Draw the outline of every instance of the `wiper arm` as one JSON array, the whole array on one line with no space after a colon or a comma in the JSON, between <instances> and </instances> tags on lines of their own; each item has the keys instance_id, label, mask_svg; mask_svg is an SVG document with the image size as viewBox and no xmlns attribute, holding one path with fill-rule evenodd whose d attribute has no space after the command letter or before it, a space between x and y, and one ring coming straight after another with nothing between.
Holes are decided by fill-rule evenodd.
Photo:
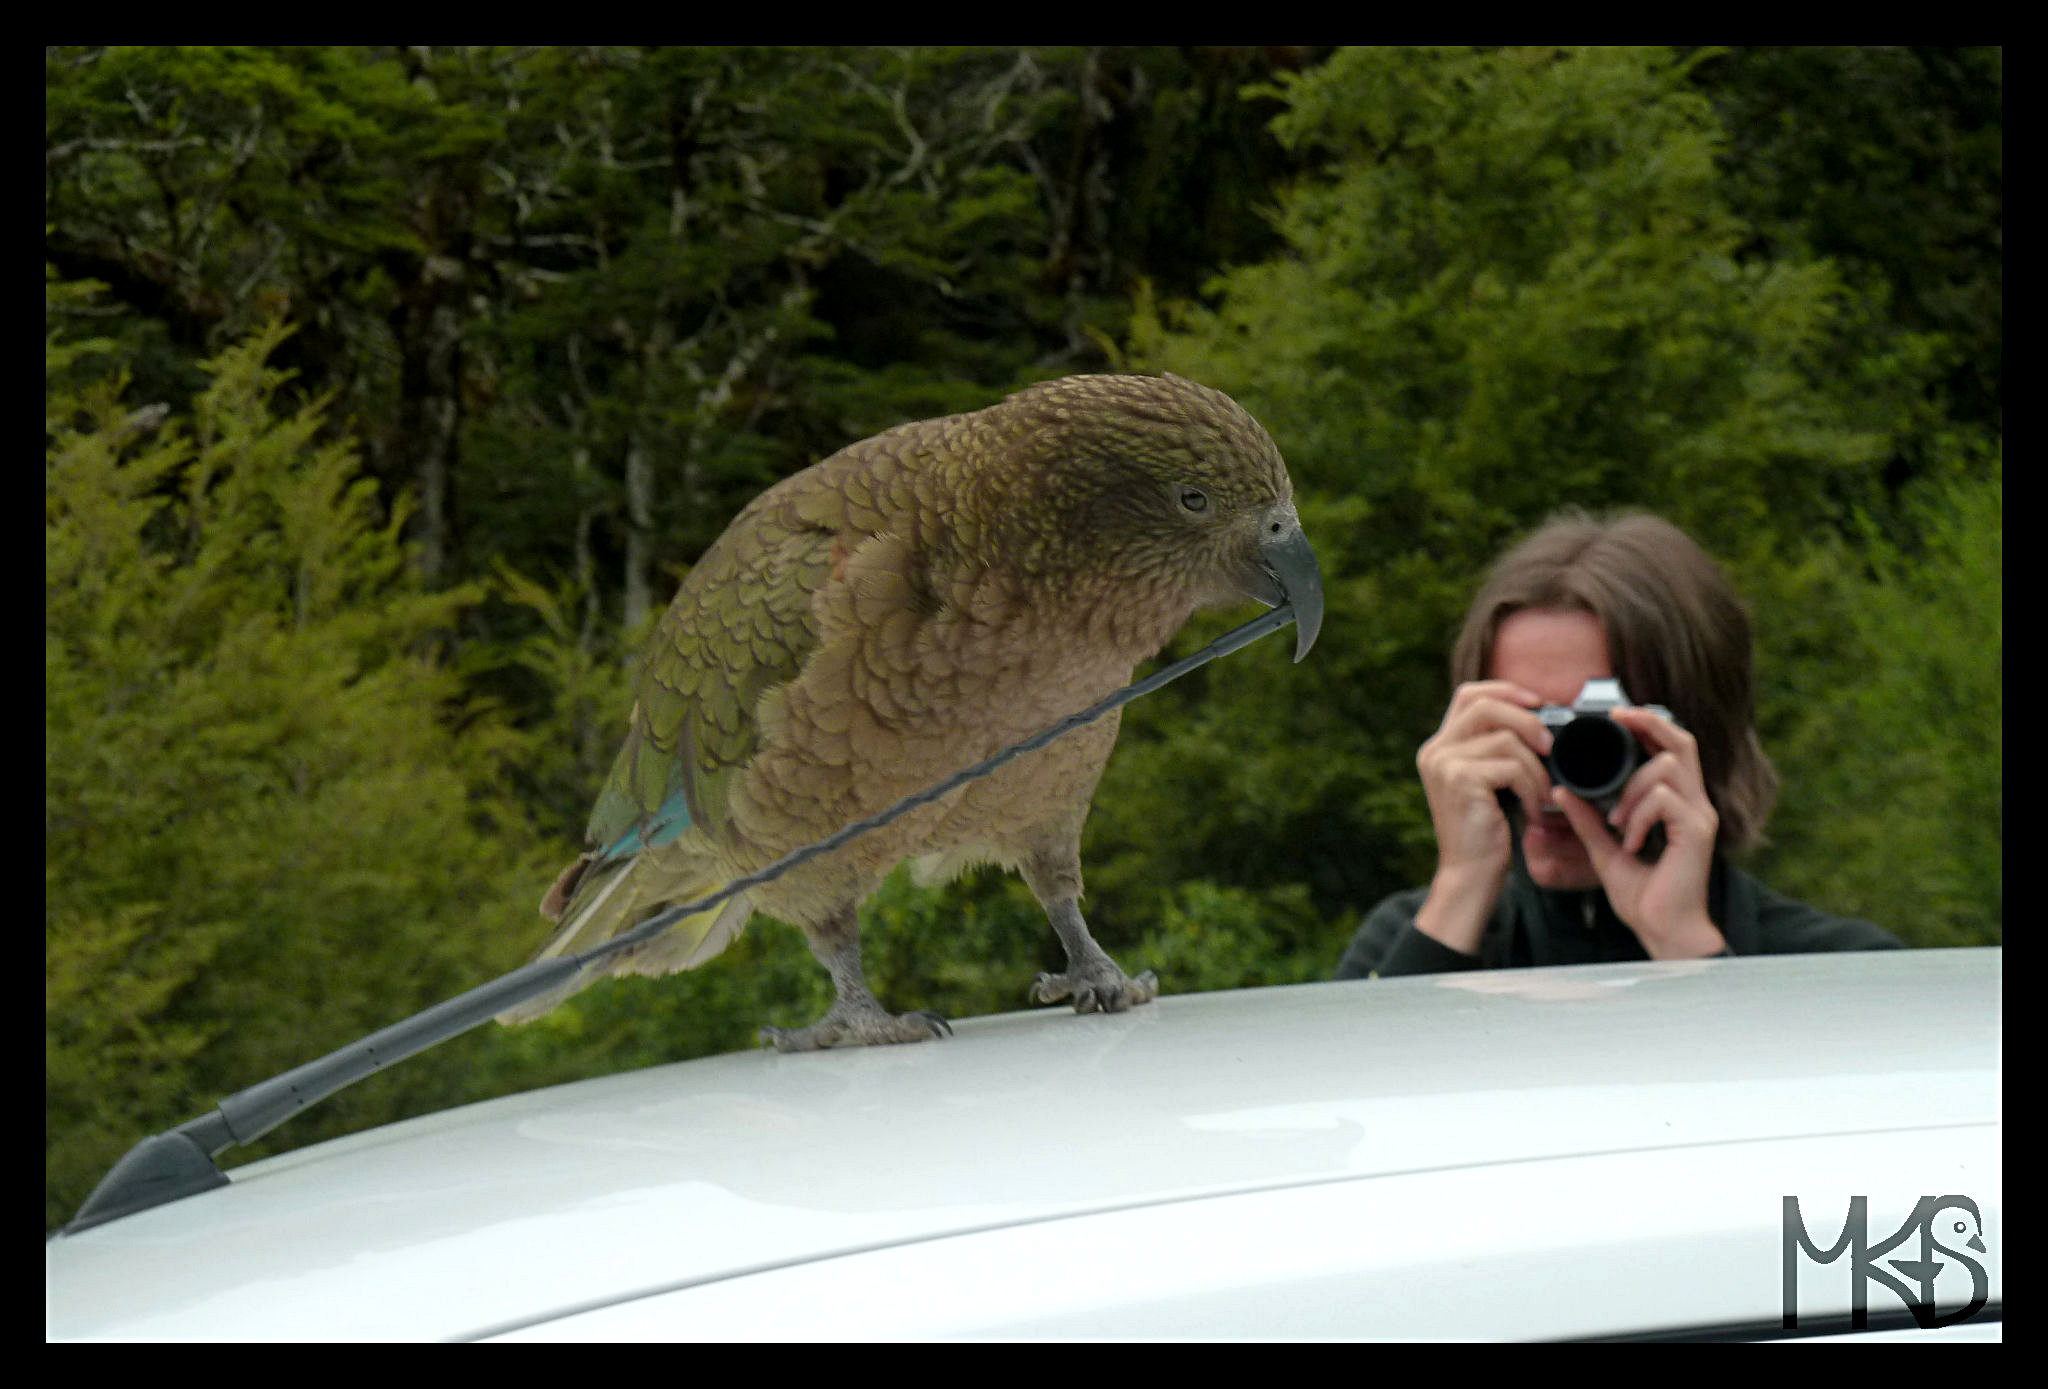
<instances>
[{"instance_id":1,"label":"wiper arm","mask_svg":"<svg viewBox=\"0 0 2048 1389\"><path fill-rule=\"evenodd\" d=\"M589 962L587 956L570 956L530 964L383 1029L330 1054L226 1097L212 1112L139 1142L113 1167L63 1230L68 1234L229 1183L212 1158L227 1147L249 1143L339 1089L462 1032L503 1010L566 980Z\"/></svg>"},{"instance_id":2,"label":"wiper arm","mask_svg":"<svg viewBox=\"0 0 2048 1389\"><path fill-rule=\"evenodd\" d=\"M704 910L887 823L1196 669L1296 620L1292 604L1285 602L1184 658L939 783L728 884L710 897L671 907L630 930L585 952L530 964L434 1006L327 1055L222 1099L214 1111L141 1141L113 1166L62 1231L68 1235L229 1183L212 1159L225 1148L248 1143L339 1089L454 1036L515 1005L563 983L589 965L660 934L676 921Z\"/></svg>"}]
</instances>

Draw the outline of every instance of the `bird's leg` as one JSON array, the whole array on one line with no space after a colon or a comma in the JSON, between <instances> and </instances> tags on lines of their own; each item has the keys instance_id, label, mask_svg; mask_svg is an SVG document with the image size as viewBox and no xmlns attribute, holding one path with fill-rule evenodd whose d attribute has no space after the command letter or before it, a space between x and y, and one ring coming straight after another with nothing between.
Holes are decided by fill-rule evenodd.
<instances>
[{"instance_id":1,"label":"bird's leg","mask_svg":"<svg viewBox=\"0 0 2048 1389\"><path fill-rule=\"evenodd\" d=\"M1031 997L1042 1004L1072 996L1076 1012L1117 1012L1152 1000L1158 994L1158 980L1151 970L1131 979L1092 939L1075 899L1066 898L1047 905L1045 910L1066 951L1069 966L1064 974L1040 973L1032 986Z\"/></svg>"},{"instance_id":2,"label":"bird's leg","mask_svg":"<svg viewBox=\"0 0 2048 1389\"><path fill-rule=\"evenodd\" d=\"M1094 941L1079 908L1080 882L1077 823L1059 843L1019 863L1020 870L1044 909L1066 952L1068 967L1064 973L1040 973L1031 987L1030 996L1040 1004L1072 997L1075 1012L1117 1012L1151 1001L1159 992L1156 974L1148 970L1134 979L1125 975L1115 961Z\"/></svg>"},{"instance_id":3,"label":"bird's leg","mask_svg":"<svg viewBox=\"0 0 2048 1389\"><path fill-rule=\"evenodd\" d=\"M813 954L830 972L836 991L835 1003L818 1021L802 1029L784 1029L766 1025L759 1030L759 1040L784 1052L805 1051L835 1047L921 1041L937 1035L950 1035L951 1029L944 1019L928 1011L891 1015L875 998L865 983L858 938L858 918L851 904L835 914L824 926L804 931Z\"/></svg>"}]
</instances>

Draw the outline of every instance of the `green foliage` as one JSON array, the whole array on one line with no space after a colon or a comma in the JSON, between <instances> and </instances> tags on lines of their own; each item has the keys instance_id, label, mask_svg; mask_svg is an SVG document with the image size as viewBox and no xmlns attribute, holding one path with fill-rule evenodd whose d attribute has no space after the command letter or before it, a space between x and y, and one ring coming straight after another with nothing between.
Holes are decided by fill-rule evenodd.
<instances>
[{"instance_id":1,"label":"green foliage","mask_svg":"<svg viewBox=\"0 0 2048 1389\"><path fill-rule=\"evenodd\" d=\"M1008 382L1036 350L1030 327L1059 314L1059 298L1038 287L1030 256L1045 234L1039 192L1014 151L1059 106L1059 92L1029 60L990 50L673 50L615 55L574 79L580 99L562 107L559 88L540 114L555 131L525 143L505 174L521 192L512 230L520 242L557 248L526 274L550 289L500 307L474 336L490 395L471 425L478 470L460 481L490 546L513 542L567 570L607 545L673 565L699 554L755 491L854 439L903 421L985 404L990 387ZM583 530L563 531L563 499L574 498L591 519ZM991 343L990 320L1010 330Z\"/></svg>"},{"instance_id":2,"label":"green foliage","mask_svg":"<svg viewBox=\"0 0 2048 1389\"><path fill-rule=\"evenodd\" d=\"M1729 132L1722 156L1729 199L1773 256L1821 255L1831 258L1897 328L1939 339L1939 397L1950 419L1996 433L2001 427L2002 329L2002 49L1805 45L1737 48L1706 56L1697 73Z\"/></svg>"},{"instance_id":3,"label":"green foliage","mask_svg":"<svg viewBox=\"0 0 2048 1389\"><path fill-rule=\"evenodd\" d=\"M523 575L501 560L492 596L537 618L539 626L510 641L469 644L462 661L466 672L495 676L521 675L541 693L525 702L539 705L543 713L525 723L526 751L517 770L523 795L531 806L555 820L553 838L561 843L576 843L583 835L591 788L602 784L618 751L634 696L635 667L622 653L639 649L654 616L637 631L600 634L595 630L593 596L569 583L550 588ZM581 619L572 625L572 613L581 608Z\"/></svg>"},{"instance_id":4,"label":"green foliage","mask_svg":"<svg viewBox=\"0 0 2048 1389\"><path fill-rule=\"evenodd\" d=\"M216 1097L338 1045L515 962L524 943L505 931L509 893L525 911L536 874L523 810L506 792L506 765L519 743L498 714L467 701L451 671L430 657L434 639L476 595L470 589L427 595L408 581L396 517L380 522L351 449L318 441L318 407L281 415L271 408L281 377L264 363L286 332L274 326L217 357L192 416L139 427L122 405L120 379L53 393L46 484L46 1110L50 1220L64 1216L128 1142L193 1114ZM356 1126L394 1101L391 1086L368 1103L354 1091L302 1127L295 1141ZM394 1087L414 1104L450 1098L450 1077L419 1070Z\"/></svg>"},{"instance_id":5,"label":"green foliage","mask_svg":"<svg viewBox=\"0 0 2048 1389\"><path fill-rule=\"evenodd\" d=\"M92 299L107 287L92 281L66 282L58 280L54 268L46 266L46 319L49 325L46 335L46 381L74 380L82 374L82 364L89 359L111 352L116 345L110 338L72 338L59 326L68 317L90 312ZM66 423L53 415L46 419L46 430L54 432Z\"/></svg>"},{"instance_id":6,"label":"green foliage","mask_svg":"<svg viewBox=\"0 0 2048 1389\"><path fill-rule=\"evenodd\" d=\"M1737 263L1742 230L1716 188L1714 115L1667 57L1638 50L1443 52L1352 50L1286 87L1292 106L1277 126L1290 143L1324 152L1329 173L1289 190L1280 217L1294 254L1225 275L1217 310L1188 312L1169 343L1148 318L1137 339L1148 360L1237 381L1290 429L1283 443L1309 485L1376 503L1346 549L1371 563L1425 541L1446 560L1483 561L1504 537L1550 506L1620 499L1704 519L1711 543L1824 519L1828 487L1772 497L1774 477L1867 479L1885 440L1838 401L1812 400L1810 362L1842 304L1842 288L1823 264Z\"/></svg>"},{"instance_id":7,"label":"green foliage","mask_svg":"<svg viewBox=\"0 0 2048 1389\"><path fill-rule=\"evenodd\" d=\"M1918 485L1906 500L1916 536L1909 550L1865 521L1853 538L1817 545L1800 564L1758 579L1772 588L1761 635L1769 681L1766 731L1786 785L1763 870L1782 891L1884 924L1916 945L1990 945L2002 941L2002 460L1965 457L1950 476Z\"/></svg>"}]
</instances>

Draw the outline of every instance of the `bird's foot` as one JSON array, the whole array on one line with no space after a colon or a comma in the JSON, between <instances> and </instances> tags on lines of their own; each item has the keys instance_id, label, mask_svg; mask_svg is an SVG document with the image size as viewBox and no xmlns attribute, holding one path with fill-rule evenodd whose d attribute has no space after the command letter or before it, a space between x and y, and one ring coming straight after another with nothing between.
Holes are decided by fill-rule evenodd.
<instances>
[{"instance_id":1,"label":"bird's foot","mask_svg":"<svg viewBox=\"0 0 2048 1389\"><path fill-rule=\"evenodd\" d=\"M946 1019L925 1010L893 1016L877 1005L870 1009L848 1009L836 1004L826 1015L808 1027L793 1030L764 1025L757 1034L761 1045L772 1045L780 1052L799 1052L840 1047L917 1042L953 1033Z\"/></svg>"},{"instance_id":2,"label":"bird's foot","mask_svg":"<svg viewBox=\"0 0 2048 1389\"><path fill-rule=\"evenodd\" d=\"M1071 996L1076 1013L1119 1012L1153 1000L1160 991L1156 974L1148 969L1134 979L1129 977L1106 955L1095 960L1076 965L1072 961L1066 974L1040 973L1031 987L1030 997L1038 1003L1051 1003Z\"/></svg>"}]
</instances>

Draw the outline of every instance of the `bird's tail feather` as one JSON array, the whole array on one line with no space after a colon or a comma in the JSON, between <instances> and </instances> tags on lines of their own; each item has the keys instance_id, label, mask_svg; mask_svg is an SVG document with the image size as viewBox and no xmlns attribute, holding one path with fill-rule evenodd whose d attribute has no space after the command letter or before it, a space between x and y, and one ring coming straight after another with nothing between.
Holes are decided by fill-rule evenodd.
<instances>
[{"instance_id":1,"label":"bird's tail feather","mask_svg":"<svg viewBox=\"0 0 2048 1389\"><path fill-rule=\"evenodd\" d=\"M616 864L584 871L574 881L576 899L562 916L562 925L534 957L537 962L591 949L625 932L665 904L708 895L723 884L703 872L701 862L675 862L673 856L644 853ZM579 990L608 976L640 975L657 976L694 968L719 954L737 937L751 913L745 893L720 905L678 920L656 937L589 966L555 988L495 1015L500 1024L515 1025L536 1019Z\"/></svg>"}]
</instances>

